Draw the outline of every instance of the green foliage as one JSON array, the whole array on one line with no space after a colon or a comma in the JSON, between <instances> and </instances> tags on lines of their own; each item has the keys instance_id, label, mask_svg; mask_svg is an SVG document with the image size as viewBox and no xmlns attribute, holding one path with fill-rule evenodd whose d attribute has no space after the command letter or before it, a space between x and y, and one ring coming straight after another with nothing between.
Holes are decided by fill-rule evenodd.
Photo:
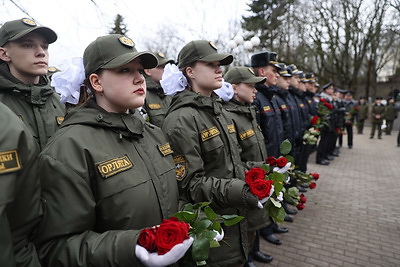
<instances>
[{"instance_id":1,"label":"green foliage","mask_svg":"<svg viewBox=\"0 0 400 267\"><path fill-rule=\"evenodd\" d=\"M217 234L215 231L221 233L221 224L223 223L228 227L238 223L245 218L237 215L219 215L213 211L213 209L209 206L212 202L202 202L194 204L187 204L182 211L177 212L173 216L180 220L190 224L191 227L188 234L195 239L191 248L191 257L186 256L185 260L193 265L194 263L198 266L206 265L206 260L208 259L210 248L218 247L220 243L214 240Z\"/></svg>"},{"instance_id":2,"label":"green foliage","mask_svg":"<svg viewBox=\"0 0 400 267\"><path fill-rule=\"evenodd\" d=\"M292 145L288 139L285 139L280 145L280 152L282 155L286 155L289 154L292 149Z\"/></svg>"}]
</instances>

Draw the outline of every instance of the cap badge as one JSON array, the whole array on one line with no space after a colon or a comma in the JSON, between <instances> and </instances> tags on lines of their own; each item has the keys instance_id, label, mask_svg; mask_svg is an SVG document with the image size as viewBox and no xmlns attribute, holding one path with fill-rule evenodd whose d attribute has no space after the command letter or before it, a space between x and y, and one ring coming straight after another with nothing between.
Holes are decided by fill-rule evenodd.
<instances>
[{"instance_id":1,"label":"cap badge","mask_svg":"<svg viewBox=\"0 0 400 267\"><path fill-rule=\"evenodd\" d=\"M216 50L217 50L217 48L215 44L211 42L209 42L210 46Z\"/></svg>"},{"instance_id":2,"label":"cap badge","mask_svg":"<svg viewBox=\"0 0 400 267\"><path fill-rule=\"evenodd\" d=\"M161 52L159 52L157 53L159 57L164 58L165 58L165 55Z\"/></svg>"},{"instance_id":3,"label":"cap badge","mask_svg":"<svg viewBox=\"0 0 400 267\"><path fill-rule=\"evenodd\" d=\"M23 17L22 22L30 26L37 26L37 24L32 19L24 18Z\"/></svg>"},{"instance_id":4,"label":"cap badge","mask_svg":"<svg viewBox=\"0 0 400 267\"><path fill-rule=\"evenodd\" d=\"M248 68L249 72L254 75L255 75L254 71L252 70L254 69Z\"/></svg>"},{"instance_id":5,"label":"cap badge","mask_svg":"<svg viewBox=\"0 0 400 267\"><path fill-rule=\"evenodd\" d=\"M120 42L124 45L128 46L129 47L134 47L135 44L134 44L133 40L125 36L122 36L118 38Z\"/></svg>"}]
</instances>

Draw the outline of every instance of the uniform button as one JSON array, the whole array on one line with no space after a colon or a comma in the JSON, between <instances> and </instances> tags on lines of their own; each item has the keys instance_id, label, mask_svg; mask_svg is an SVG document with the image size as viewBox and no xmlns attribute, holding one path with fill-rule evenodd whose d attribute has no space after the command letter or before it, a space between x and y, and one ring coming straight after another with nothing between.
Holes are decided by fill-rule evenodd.
<instances>
[{"instance_id":1,"label":"uniform button","mask_svg":"<svg viewBox=\"0 0 400 267\"><path fill-rule=\"evenodd\" d=\"M103 120L103 115L102 114L98 114L96 117L96 120L99 122Z\"/></svg>"}]
</instances>

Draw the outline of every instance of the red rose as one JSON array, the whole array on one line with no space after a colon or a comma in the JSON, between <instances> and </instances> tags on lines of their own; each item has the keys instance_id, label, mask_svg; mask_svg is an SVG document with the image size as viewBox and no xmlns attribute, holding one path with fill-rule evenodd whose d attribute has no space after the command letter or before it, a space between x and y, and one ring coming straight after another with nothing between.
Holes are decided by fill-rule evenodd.
<instances>
[{"instance_id":1,"label":"red rose","mask_svg":"<svg viewBox=\"0 0 400 267\"><path fill-rule=\"evenodd\" d=\"M302 210L306 207L305 206L304 204L300 202L297 206L296 206L298 210Z\"/></svg>"},{"instance_id":2,"label":"red rose","mask_svg":"<svg viewBox=\"0 0 400 267\"><path fill-rule=\"evenodd\" d=\"M317 173L310 173L310 175L312 175L314 179L314 180L318 180L319 178L319 174Z\"/></svg>"},{"instance_id":3,"label":"red rose","mask_svg":"<svg viewBox=\"0 0 400 267\"><path fill-rule=\"evenodd\" d=\"M143 247L150 252L155 252L157 251L157 247L155 242L156 238L156 228L146 228L148 229L143 229L140 233L137 241L139 245Z\"/></svg>"},{"instance_id":4,"label":"red rose","mask_svg":"<svg viewBox=\"0 0 400 267\"><path fill-rule=\"evenodd\" d=\"M301 194L300 197L299 201L302 203L306 203L307 199L305 195L303 194Z\"/></svg>"},{"instance_id":5,"label":"red rose","mask_svg":"<svg viewBox=\"0 0 400 267\"><path fill-rule=\"evenodd\" d=\"M327 101L323 98L321 98L320 101L321 102L323 103Z\"/></svg>"},{"instance_id":6,"label":"red rose","mask_svg":"<svg viewBox=\"0 0 400 267\"><path fill-rule=\"evenodd\" d=\"M358 106L354 106L354 110L357 111L358 111L359 107Z\"/></svg>"},{"instance_id":7,"label":"red rose","mask_svg":"<svg viewBox=\"0 0 400 267\"><path fill-rule=\"evenodd\" d=\"M275 157L272 156L268 157L265 161L266 163L272 166L274 166L278 163L276 162L277 160Z\"/></svg>"},{"instance_id":8,"label":"red rose","mask_svg":"<svg viewBox=\"0 0 400 267\"><path fill-rule=\"evenodd\" d=\"M313 182L311 184L310 182L309 188L312 189L316 188L316 184L317 183Z\"/></svg>"},{"instance_id":9,"label":"red rose","mask_svg":"<svg viewBox=\"0 0 400 267\"><path fill-rule=\"evenodd\" d=\"M273 181L271 180L266 180L260 179L255 181L250 185L250 189L251 193L258 197L260 199L262 199L269 196L270 191L272 187Z\"/></svg>"},{"instance_id":10,"label":"red rose","mask_svg":"<svg viewBox=\"0 0 400 267\"><path fill-rule=\"evenodd\" d=\"M314 125L318 123L319 117L315 115L316 116L313 116L311 120L311 124Z\"/></svg>"},{"instance_id":11,"label":"red rose","mask_svg":"<svg viewBox=\"0 0 400 267\"><path fill-rule=\"evenodd\" d=\"M288 162L286 158L285 157L281 157L277 159L276 162L277 166L281 168L285 166Z\"/></svg>"},{"instance_id":12,"label":"red rose","mask_svg":"<svg viewBox=\"0 0 400 267\"><path fill-rule=\"evenodd\" d=\"M330 110L334 109L333 108L333 105L327 102L325 102L324 105L326 107Z\"/></svg>"},{"instance_id":13,"label":"red rose","mask_svg":"<svg viewBox=\"0 0 400 267\"><path fill-rule=\"evenodd\" d=\"M184 240L189 238L188 231L189 233L190 226L187 222L179 221L173 217L169 220L165 220L161 223L157 230L156 238L155 242L158 249L158 255L162 255L170 251L172 247L183 242Z\"/></svg>"},{"instance_id":14,"label":"red rose","mask_svg":"<svg viewBox=\"0 0 400 267\"><path fill-rule=\"evenodd\" d=\"M248 185L251 185L255 181L260 179L264 180L265 179L266 171L261 168L257 167L250 169L249 171L245 173L245 180Z\"/></svg>"}]
</instances>

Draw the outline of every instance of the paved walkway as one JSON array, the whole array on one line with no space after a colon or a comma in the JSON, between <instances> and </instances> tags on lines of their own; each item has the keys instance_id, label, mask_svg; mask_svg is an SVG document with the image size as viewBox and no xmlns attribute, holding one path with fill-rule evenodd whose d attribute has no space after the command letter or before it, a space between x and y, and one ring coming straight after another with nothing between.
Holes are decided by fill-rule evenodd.
<instances>
[{"instance_id":1,"label":"paved walkway","mask_svg":"<svg viewBox=\"0 0 400 267\"><path fill-rule=\"evenodd\" d=\"M269 265L256 262L257 266L380 266L400 266L400 147L397 147L397 129L389 136L383 135L383 140L369 139L370 128L366 127L363 135L355 134L353 150L344 145L339 156L329 166L315 165L315 152L310 157L308 168L309 172L317 172L321 175L316 188L305 193L307 199L306 208L293 217L294 223L286 223L280 225L290 228L287 234L278 234L284 244L276 246L261 239L261 250L275 258ZM347 144L347 136L344 136L343 144Z\"/></svg>"}]
</instances>

